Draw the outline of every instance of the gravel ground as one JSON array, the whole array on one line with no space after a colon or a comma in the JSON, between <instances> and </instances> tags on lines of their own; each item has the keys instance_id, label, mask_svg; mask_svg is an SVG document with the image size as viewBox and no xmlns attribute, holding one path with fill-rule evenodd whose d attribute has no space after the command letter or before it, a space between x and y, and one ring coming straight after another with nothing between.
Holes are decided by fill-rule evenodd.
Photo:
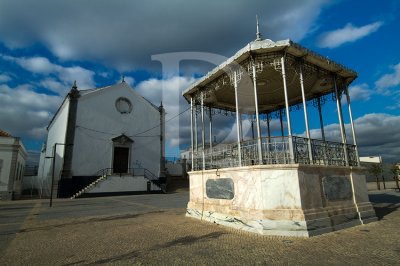
<instances>
[{"instance_id":1,"label":"gravel ground","mask_svg":"<svg viewBox=\"0 0 400 266\"><path fill-rule=\"evenodd\" d=\"M380 221L311 238L300 238L260 236L185 217L185 207L188 197L187 191L172 194L146 195L68 200L56 200L54 208L49 208L47 201L40 200L0 203L0 256L0 265L182 265L192 264L209 265L281 264L292 265L399 265L400 257L400 238L399 234L400 214L400 192L372 192L371 197Z\"/></svg>"}]
</instances>

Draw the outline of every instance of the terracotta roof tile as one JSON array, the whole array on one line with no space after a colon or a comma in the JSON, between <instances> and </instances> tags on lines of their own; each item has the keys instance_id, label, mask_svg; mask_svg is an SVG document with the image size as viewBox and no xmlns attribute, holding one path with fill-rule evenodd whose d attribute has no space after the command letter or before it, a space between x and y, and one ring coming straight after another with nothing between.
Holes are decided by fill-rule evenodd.
<instances>
[{"instance_id":1,"label":"terracotta roof tile","mask_svg":"<svg viewBox=\"0 0 400 266\"><path fill-rule=\"evenodd\" d=\"M3 137L12 137L12 135L7 132L0 129L0 136Z\"/></svg>"}]
</instances>

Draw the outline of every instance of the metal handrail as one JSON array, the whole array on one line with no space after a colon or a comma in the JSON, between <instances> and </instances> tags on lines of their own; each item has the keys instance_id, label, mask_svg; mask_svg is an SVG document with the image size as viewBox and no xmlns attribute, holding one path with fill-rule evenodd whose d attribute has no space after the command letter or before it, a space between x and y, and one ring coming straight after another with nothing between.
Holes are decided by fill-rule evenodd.
<instances>
[{"instance_id":1,"label":"metal handrail","mask_svg":"<svg viewBox=\"0 0 400 266\"><path fill-rule=\"evenodd\" d=\"M127 172L113 172L114 168L105 168L97 171L94 175L95 176L105 176L114 174L122 176L122 175L143 176L148 179L151 180L158 180L159 178L149 170L146 168L127 168Z\"/></svg>"}]
</instances>

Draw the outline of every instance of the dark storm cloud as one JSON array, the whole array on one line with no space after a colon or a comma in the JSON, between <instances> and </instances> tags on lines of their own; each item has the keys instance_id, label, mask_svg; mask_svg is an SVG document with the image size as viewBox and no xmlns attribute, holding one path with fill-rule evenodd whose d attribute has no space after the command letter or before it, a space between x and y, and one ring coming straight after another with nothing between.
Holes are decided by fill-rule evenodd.
<instances>
[{"instance_id":1,"label":"dark storm cloud","mask_svg":"<svg viewBox=\"0 0 400 266\"><path fill-rule=\"evenodd\" d=\"M232 1L228 0L210 1L164 0L140 1L121 0L109 1L78 1L28 0L24 1L4 0L0 2L0 40L10 48L21 48L36 43L46 46L54 55L64 60L91 60L120 69L145 68L158 65L150 59L151 54L181 51L204 51L218 53L228 56L255 38L255 14L259 15L261 28L264 37L274 39L291 38L299 41L314 27L314 23L324 4L329 1L321 0L312 0L296 1L288 0L274 1L256 0L250 1L246 0Z\"/></svg>"}]
</instances>

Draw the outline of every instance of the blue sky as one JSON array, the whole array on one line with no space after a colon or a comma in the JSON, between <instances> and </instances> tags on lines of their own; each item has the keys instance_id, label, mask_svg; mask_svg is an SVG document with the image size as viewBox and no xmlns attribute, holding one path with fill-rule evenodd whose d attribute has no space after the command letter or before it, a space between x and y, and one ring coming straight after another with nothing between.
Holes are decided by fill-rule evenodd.
<instances>
[{"instance_id":1,"label":"blue sky","mask_svg":"<svg viewBox=\"0 0 400 266\"><path fill-rule=\"evenodd\" d=\"M128 82L144 96L157 105L175 90L182 90L212 68L213 64L190 61L182 64L179 72L163 76L161 63L151 59L152 55L175 52L207 52L229 57L255 38L255 14L259 15L260 29L264 37L275 41L289 38L308 48L328 57L357 71L360 76L351 84L352 105L361 156L383 156L386 161L400 161L400 54L398 50L400 46L400 2L396 0L376 1L331 1L325 0L307 1L244 1L187 1L175 0L129 1L125 0L107 1L31 1L2 0L0 4L0 129L21 137L28 150L38 151L46 137L46 126L75 79L80 89L106 86L118 82L124 74ZM190 136L187 127L190 119L186 113L179 121L181 128L179 139L170 139L167 150L168 155L177 155L179 148L187 146ZM324 108L325 127L331 140L337 140L339 135L337 114L332 102L327 102ZM182 98L180 105L172 106L167 111L169 118L187 108ZM304 133L304 125L295 117L301 117L302 113L293 114L295 133ZM318 136L318 119L313 112L309 117L314 136ZM345 109L345 122L349 123L348 114ZM348 126L347 135L351 136Z\"/></svg>"}]
</instances>

